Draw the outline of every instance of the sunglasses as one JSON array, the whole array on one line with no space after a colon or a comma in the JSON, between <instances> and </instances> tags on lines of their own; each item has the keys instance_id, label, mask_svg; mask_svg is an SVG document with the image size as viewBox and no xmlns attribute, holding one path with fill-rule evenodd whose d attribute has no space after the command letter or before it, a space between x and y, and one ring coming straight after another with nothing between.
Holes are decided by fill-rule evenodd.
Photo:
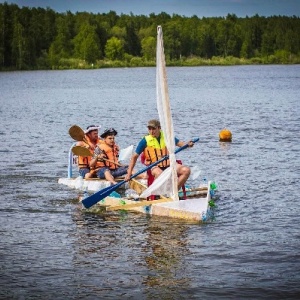
<instances>
[{"instance_id":1,"label":"sunglasses","mask_svg":"<svg viewBox=\"0 0 300 300\"><path fill-rule=\"evenodd\" d=\"M156 130L157 128L156 127L148 126L148 130Z\"/></svg>"}]
</instances>

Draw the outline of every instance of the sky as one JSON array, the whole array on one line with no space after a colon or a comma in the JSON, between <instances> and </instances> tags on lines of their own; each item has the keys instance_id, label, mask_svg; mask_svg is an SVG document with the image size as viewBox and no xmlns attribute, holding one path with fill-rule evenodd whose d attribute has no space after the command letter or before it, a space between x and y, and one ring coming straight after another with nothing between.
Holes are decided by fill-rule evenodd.
<instances>
[{"instance_id":1,"label":"sky","mask_svg":"<svg viewBox=\"0 0 300 300\"><path fill-rule=\"evenodd\" d=\"M272 15L291 16L295 16L300 17L300 0L0 0L0 3L13 3L19 6L50 8L57 12L63 12L70 11L74 13L79 12L106 13L110 11L115 11L118 15L123 14L143 15L147 16L152 13L158 14L164 12L170 15L176 14L187 17L195 15L200 18L205 17L221 17L230 14L234 14L240 17L252 16L256 14L267 17Z\"/></svg>"}]
</instances>

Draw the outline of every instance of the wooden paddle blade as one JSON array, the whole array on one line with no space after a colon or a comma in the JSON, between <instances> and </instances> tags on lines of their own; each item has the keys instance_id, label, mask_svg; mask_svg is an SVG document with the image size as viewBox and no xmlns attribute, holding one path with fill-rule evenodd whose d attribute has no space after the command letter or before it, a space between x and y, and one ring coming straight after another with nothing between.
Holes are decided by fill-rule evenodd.
<instances>
[{"instance_id":1,"label":"wooden paddle blade","mask_svg":"<svg viewBox=\"0 0 300 300\"><path fill-rule=\"evenodd\" d=\"M69 130L69 134L74 140L79 141L83 141L84 139L84 132L78 125L75 125L71 126Z\"/></svg>"},{"instance_id":2,"label":"wooden paddle blade","mask_svg":"<svg viewBox=\"0 0 300 300\"><path fill-rule=\"evenodd\" d=\"M92 154L89 150L89 149L86 148L81 146L74 146L72 149L73 154L77 155L78 156L84 156L82 157L92 156Z\"/></svg>"},{"instance_id":3,"label":"wooden paddle blade","mask_svg":"<svg viewBox=\"0 0 300 300\"><path fill-rule=\"evenodd\" d=\"M127 181L122 181L114 185L101 190L86 198L82 200L82 203L85 208L89 208L95 204L108 196L119 187L125 183Z\"/></svg>"}]
</instances>

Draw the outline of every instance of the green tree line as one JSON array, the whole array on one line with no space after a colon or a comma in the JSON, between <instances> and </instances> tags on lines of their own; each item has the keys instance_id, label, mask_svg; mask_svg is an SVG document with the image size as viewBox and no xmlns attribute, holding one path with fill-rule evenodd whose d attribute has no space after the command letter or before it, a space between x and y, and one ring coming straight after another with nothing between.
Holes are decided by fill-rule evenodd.
<instances>
[{"instance_id":1,"label":"green tree line","mask_svg":"<svg viewBox=\"0 0 300 300\"><path fill-rule=\"evenodd\" d=\"M124 14L118 15L113 10L108 13L67 12L63 13L58 13L51 9L23 7L5 2L0 5L0 70L56 69L67 68L85 68L151 66L155 65L157 25L161 25L163 29L165 50L167 64L181 66L233 64L255 64L300 63L300 17L275 16L267 17L256 15L251 17L239 18L234 14L229 14L225 17L198 18L197 16L187 17L175 14L171 16L166 13L143 15Z\"/></svg>"}]
</instances>

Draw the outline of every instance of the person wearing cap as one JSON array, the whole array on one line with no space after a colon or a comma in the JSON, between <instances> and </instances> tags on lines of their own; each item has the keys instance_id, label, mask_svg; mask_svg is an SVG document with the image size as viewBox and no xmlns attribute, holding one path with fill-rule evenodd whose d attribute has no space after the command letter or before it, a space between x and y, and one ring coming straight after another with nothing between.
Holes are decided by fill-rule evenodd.
<instances>
[{"instance_id":1,"label":"person wearing cap","mask_svg":"<svg viewBox=\"0 0 300 300\"><path fill-rule=\"evenodd\" d=\"M87 129L83 132L85 133L84 140L85 141L80 141L75 145L80 146L81 146L89 149L92 155L94 152L100 140L98 136L98 132L101 127L102 126L91 125L87 127ZM88 157L78 156L79 175L86 179L89 178L95 177L95 171L90 168L90 166L91 156Z\"/></svg>"},{"instance_id":2,"label":"person wearing cap","mask_svg":"<svg viewBox=\"0 0 300 300\"><path fill-rule=\"evenodd\" d=\"M133 169L139 156L143 153L145 161L144 162L145 165L149 165L159 160L164 156L168 155L168 151L165 140L163 132L162 133L159 120L154 119L149 121L147 126L149 134L143 137L140 141L137 146L134 154L132 155L125 180L128 181L132 174ZM188 178L191 172L189 167L183 165L177 164L178 184L179 189L184 185ZM166 159L151 169L151 172L155 179L167 168L170 166L170 161ZM186 143L182 141L175 137L175 146L182 147ZM191 147L195 144L192 141L188 142L189 147Z\"/></svg>"},{"instance_id":3,"label":"person wearing cap","mask_svg":"<svg viewBox=\"0 0 300 300\"><path fill-rule=\"evenodd\" d=\"M116 184L115 178L125 175L127 171L128 166L123 166L119 163L118 159L119 155L119 146L115 142L115 136L117 135L117 131L113 128L105 130L101 135L102 141L98 146L100 148L95 150L95 154L90 162L90 167L96 169L97 175L100 179L105 179L109 181L113 184Z\"/></svg>"}]
</instances>

